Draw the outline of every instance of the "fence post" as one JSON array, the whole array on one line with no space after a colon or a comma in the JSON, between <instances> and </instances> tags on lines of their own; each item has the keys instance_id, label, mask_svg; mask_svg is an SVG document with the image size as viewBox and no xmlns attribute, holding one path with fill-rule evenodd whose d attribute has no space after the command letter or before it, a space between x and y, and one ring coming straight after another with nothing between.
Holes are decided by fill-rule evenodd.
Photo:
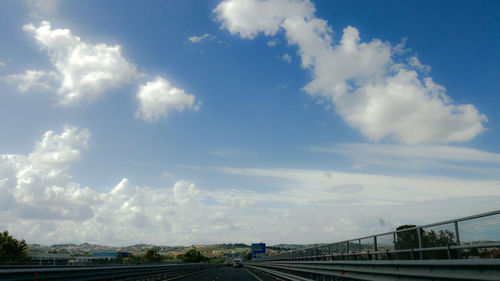
<instances>
[{"instance_id":1,"label":"fence post","mask_svg":"<svg viewBox=\"0 0 500 281\"><path fill-rule=\"evenodd\" d=\"M396 240L397 242L396 237L396 232L393 232L393 250L397 250L396 245ZM395 252L393 257L391 257L391 259L397 256L397 255Z\"/></svg>"},{"instance_id":2,"label":"fence post","mask_svg":"<svg viewBox=\"0 0 500 281\"><path fill-rule=\"evenodd\" d=\"M419 250L422 248L422 228L418 228L417 230L418 238L418 244ZM419 251L419 256L420 260L424 259L423 258L423 255L422 251Z\"/></svg>"},{"instance_id":3,"label":"fence post","mask_svg":"<svg viewBox=\"0 0 500 281\"><path fill-rule=\"evenodd\" d=\"M455 221L454 224L455 228L456 242L457 246L460 246L461 243L460 242L459 230L458 225L458 221ZM456 252L457 250L457 258L460 259L461 259L461 249L457 249Z\"/></svg>"},{"instance_id":4,"label":"fence post","mask_svg":"<svg viewBox=\"0 0 500 281\"><path fill-rule=\"evenodd\" d=\"M362 254L361 243L361 239L358 239L358 254L356 259L362 259Z\"/></svg>"},{"instance_id":5,"label":"fence post","mask_svg":"<svg viewBox=\"0 0 500 281\"><path fill-rule=\"evenodd\" d=\"M377 241L377 237L375 234L374 239L374 251L377 252L378 250ZM376 261L378 258L378 254L375 253L374 256Z\"/></svg>"}]
</instances>

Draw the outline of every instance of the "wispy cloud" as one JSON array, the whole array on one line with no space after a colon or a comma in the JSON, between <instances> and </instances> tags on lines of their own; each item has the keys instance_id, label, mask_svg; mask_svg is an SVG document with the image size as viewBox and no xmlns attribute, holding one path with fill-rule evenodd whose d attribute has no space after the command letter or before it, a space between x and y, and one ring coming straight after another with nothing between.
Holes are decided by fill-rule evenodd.
<instances>
[{"instance_id":1,"label":"wispy cloud","mask_svg":"<svg viewBox=\"0 0 500 281\"><path fill-rule=\"evenodd\" d=\"M214 171L245 177L267 184L269 179L274 179L274 184L281 188L265 196L253 195L257 202L265 202L266 206L279 206L285 211L282 217L284 221L289 221L289 216L295 216L294 221L314 225L325 233L341 229L342 237L353 237L365 235L379 231L393 229L398 225L412 223L419 224L493 210L492 204L500 204L500 180L467 180L444 177L435 177L422 175L410 176L391 176L363 173L347 173L329 170L286 169L274 168L269 169L249 168L215 167ZM299 212L307 213L314 222L307 222ZM325 218L329 216L336 216L338 221L326 223ZM339 220L348 225L348 228L340 226ZM321 212L328 212L327 216L320 215ZM277 200L282 205L274 205ZM384 224L378 223L382 219Z\"/></svg>"},{"instance_id":2,"label":"wispy cloud","mask_svg":"<svg viewBox=\"0 0 500 281\"><path fill-rule=\"evenodd\" d=\"M288 87L291 83L291 81L289 81L282 83L278 83L275 87L278 89L284 89Z\"/></svg>"},{"instance_id":3,"label":"wispy cloud","mask_svg":"<svg viewBox=\"0 0 500 281\"><path fill-rule=\"evenodd\" d=\"M272 47L276 46L279 42L279 41L278 39L275 39L267 41L267 46Z\"/></svg>"},{"instance_id":4,"label":"wispy cloud","mask_svg":"<svg viewBox=\"0 0 500 281\"><path fill-rule=\"evenodd\" d=\"M227 148L219 148L215 149L207 150L206 152L213 155L226 157L245 156L249 156L256 155L257 153L253 151L243 149Z\"/></svg>"},{"instance_id":5,"label":"wispy cloud","mask_svg":"<svg viewBox=\"0 0 500 281\"><path fill-rule=\"evenodd\" d=\"M61 2L61 0L25 0L25 2L28 7L31 11L30 15L34 17L43 18L49 17L54 15L57 14L59 6Z\"/></svg>"},{"instance_id":6,"label":"wispy cloud","mask_svg":"<svg viewBox=\"0 0 500 281\"><path fill-rule=\"evenodd\" d=\"M206 33L200 36L192 36L187 39L192 43L199 43L206 40L209 41L213 41L215 38L216 37L208 33Z\"/></svg>"},{"instance_id":7,"label":"wispy cloud","mask_svg":"<svg viewBox=\"0 0 500 281\"><path fill-rule=\"evenodd\" d=\"M447 145L405 145L383 144L374 144L355 143L351 144L340 144L329 147L312 147L311 150L321 152L325 152L343 155L351 159L358 167L369 166L382 166L400 169L413 169L420 168L422 169L437 168L466 171L477 173L496 175L500 174L500 154L483 151L471 148Z\"/></svg>"},{"instance_id":8,"label":"wispy cloud","mask_svg":"<svg viewBox=\"0 0 500 281\"><path fill-rule=\"evenodd\" d=\"M422 64L419 60L417 56L413 56L408 59L408 61L409 65L415 67L415 68L427 73L431 71L431 67L428 65Z\"/></svg>"},{"instance_id":9,"label":"wispy cloud","mask_svg":"<svg viewBox=\"0 0 500 281\"><path fill-rule=\"evenodd\" d=\"M500 181L467 180L444 177L435 177L422 175L416 176L391 176L361 173L349 173L326 170L281 169L237 168L222 167L213 169L224 173L245 176L283 179L282 185L287 188L281 192L289 197L285 200L303 203L326 199L361 199L360 204L374 205L403 204L428 200L441 200L455 197L500 196Z\"/></svg>"},{"instance_id":10,"label":"wispy cloud","mask_svg":"<svg viewBox=\"0 0 500 281\"><path fill-rule=\"evenodd\" d=\"M292 57L287 53L285 53L281 58L283 62L290 63L292 62Z\"/></svg>"},{"instance_id":11,"label":"wispy cloud","mask_svg":"<svg viewBox=\"0 0 500 281\"><path fill-rule=\"evenodd\" d=\"M164 170L161 174L161 178L173 178L175 175L172 173L165 171Z\"/></svg>"}]
</instances>

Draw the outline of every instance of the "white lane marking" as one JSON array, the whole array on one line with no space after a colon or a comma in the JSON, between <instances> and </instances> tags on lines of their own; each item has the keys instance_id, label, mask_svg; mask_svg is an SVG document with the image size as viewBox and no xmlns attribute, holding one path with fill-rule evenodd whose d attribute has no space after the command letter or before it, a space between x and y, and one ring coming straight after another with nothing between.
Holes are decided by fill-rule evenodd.
<instances>
[{"instance_id":1,"label":"white lane marking","mask_svg":"<svg viewBox=\"0 0 500 281\"><path fill-rule=\"evenodd\" d=\"M259 281L263 281L263 280L251 272L245 268L243 269L246 271Z\"/></svg>"}]
</instances>

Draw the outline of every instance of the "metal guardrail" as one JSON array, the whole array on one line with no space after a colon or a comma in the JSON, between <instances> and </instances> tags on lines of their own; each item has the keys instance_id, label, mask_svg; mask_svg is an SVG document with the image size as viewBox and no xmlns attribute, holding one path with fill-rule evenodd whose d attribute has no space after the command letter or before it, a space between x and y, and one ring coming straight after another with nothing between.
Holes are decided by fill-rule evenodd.
<instances>
[{"instance_id":1,"label":"metal guardrail","mask_svg":"<svg viewBox=\"0 0 500 281\"><path fill-rule=\"evenodd\" d=\"M293 261L322 260L396 260L453 259L476 258L500 258L500 210L491 212L419 226L353 239L296 250L272 256L261 258L260 261L278 261L282 260Z\"/></svg>"},{"instance_id":2,"label":"metal guardrail","mask_svg":"<svg viewBox=\"0 0 500 281\"><path fill-rule=\"evenodd\" d=\"M167 280L170 278L181 276L187 274L222 266L219 264L169 264L165 265L153 265L131 266L95 267L86 267L42 268L18 269L0 269L0 281L34 281L69 280L82 281L105 280Z\"/></svg>"},{"instance_id":3,"label":"metal guardrail","mask_svg":"<svg viewBox=\"0 0 500 281\"><path fill-rule=\"evenodd\" d=\"M285 280L298 281L327 280L442 280L496 281L500 280L500 259L476 259L474 260L425 260L405 261L401 260L397 261L263 261L248 263L244 266L251 268L279 277Z\"/></svg>"},{"instance_id":4,"label":"metal guardrail","mask_svg":"<svg viewBox=\"0 0 500 281\"><path fill-rule=\"evenodd\" d=\"M296 250L247 262L244 266L268 273L286 280L299 281L322 280L468 280L472 281L487 280L500 280L500 210L492 212L425 225L406 228L384 233Z\"/></svg>"}]
</instances>

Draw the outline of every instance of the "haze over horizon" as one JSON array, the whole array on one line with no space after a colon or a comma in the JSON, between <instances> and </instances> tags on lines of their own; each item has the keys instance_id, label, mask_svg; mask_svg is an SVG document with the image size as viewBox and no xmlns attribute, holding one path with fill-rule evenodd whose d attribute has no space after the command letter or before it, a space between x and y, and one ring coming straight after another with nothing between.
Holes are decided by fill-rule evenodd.
<instances>
[{"instance_id":1,"label":"haze over horizon","mask_svg":"<svg viewBox=\"0 0 500 281\"><path fill-rule=\"evenodd\" d=\"M403 224L423 224L495 210L500 204L500 1L365 1L353 2L294 0L154 1L118 1L0 0L0 31L5 39L0 50L0 132L0 229L34 244L88 243L122 247L133 244L180 245L265 242L270 245L285 243L305 244L336 241L389 231Z\"/></svg>"}]
</instances>

